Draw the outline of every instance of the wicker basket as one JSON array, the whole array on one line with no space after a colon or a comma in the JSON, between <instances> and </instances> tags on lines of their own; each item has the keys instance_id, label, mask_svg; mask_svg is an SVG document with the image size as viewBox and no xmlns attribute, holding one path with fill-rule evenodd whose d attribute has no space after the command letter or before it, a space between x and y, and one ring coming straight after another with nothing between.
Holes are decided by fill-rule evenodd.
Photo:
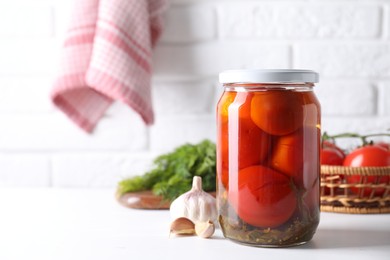
<instances>
[{"instance_id":1,"label":"wicker basket","mask_svg":"<svg viewBox=\"0 0 390 260\"><path fill-rule=\"evenodd\" d=\"M390 213L390 166L384 167L351 167L337 166L321 165L321 211L328 212L332 212L356 214L367 214Z\"/></svg>"}]
</instances>

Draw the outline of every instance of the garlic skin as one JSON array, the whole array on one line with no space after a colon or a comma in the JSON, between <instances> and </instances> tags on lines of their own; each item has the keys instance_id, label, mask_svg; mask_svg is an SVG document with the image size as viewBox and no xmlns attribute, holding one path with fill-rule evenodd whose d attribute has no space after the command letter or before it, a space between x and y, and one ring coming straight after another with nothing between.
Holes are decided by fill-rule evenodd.
<instances>
[{"instance_id":1,"label":"garlic skin","mask_svg":"<svg viewBox=\"0 0 390 260\"><path fill-rule=\"evenodd\" d=\"M202 179L198 176L194 176L191 190L181 195L172 202L170 208L170 214L173 220L181 217L185 217L189 219L195 223L200 222L204 222L211 221L215 223L217 222L217 214L216 199L211 195L206 192L202 190Z\"/></svg>"},{"instance_id":2,"label":"garlic skin","mask_svg":"<svg viewBox=\"0 0 390 260\"><path fill-rule=\"evenodd\" d=\"M186 218L183 217L175 219L171 224L170 229L170 234L181 235L194 235L195 233L195 224L190 220Z\"/></svg>"}]
</instances>

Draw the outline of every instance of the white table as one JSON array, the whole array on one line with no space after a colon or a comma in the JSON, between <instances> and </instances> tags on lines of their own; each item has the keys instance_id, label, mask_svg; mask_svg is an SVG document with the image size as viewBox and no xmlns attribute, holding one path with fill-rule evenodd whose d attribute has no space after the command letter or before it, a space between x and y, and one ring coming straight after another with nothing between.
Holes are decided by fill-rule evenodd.
<instances>
[{"instance_id":1,"label":"white table","mask_svg":"<svg viewBox=\"0 0 390 260\"><path fill-rule=\"evenodd\" d=\"M0 260L23 259L77 259L108 259L112 260L133 259L197 259L246 259L300 259L324 259L329 260L344 259L374 259L390 259L390 214L372 215L353 215L330 213L322 213L320 226L313 240L305 245L296 247L279 249L259 248L240 245L223 238L219 229L211 240L197 237L168 237L170 220L168 211L134 210L122 207L114 200L114 190L37 189L16 189L0 188Z\"/></svg>"}]
</instances>

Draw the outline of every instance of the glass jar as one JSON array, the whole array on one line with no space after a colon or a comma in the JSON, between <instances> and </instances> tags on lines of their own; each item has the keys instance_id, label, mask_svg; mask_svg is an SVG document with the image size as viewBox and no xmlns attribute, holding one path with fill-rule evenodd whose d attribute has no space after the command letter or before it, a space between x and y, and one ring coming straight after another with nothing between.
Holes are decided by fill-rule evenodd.
<instances>
[{"instance_id":1,"label":"glass jar","mask_svg":"<svg viewBox=\"0 0 390 260\"><path fill-rule=\"evenodd\" d=\"M220 73L219 78L225 89L217 106L217 196L220 226L225 237L237 242L254 246L271 247L283 247L303 244L312 238L319 223L320 203L319 193L320 181L320 105L313 91L314 83L318 82L318 73L307 70L231 70Z\"/></svg>"}]
</instances>

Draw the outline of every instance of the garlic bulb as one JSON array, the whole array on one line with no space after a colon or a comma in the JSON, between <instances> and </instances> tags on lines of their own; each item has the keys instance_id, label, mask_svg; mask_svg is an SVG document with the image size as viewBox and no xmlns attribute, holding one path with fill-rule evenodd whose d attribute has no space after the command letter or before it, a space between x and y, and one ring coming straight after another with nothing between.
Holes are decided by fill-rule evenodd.
<instances>
[{"instance_id":1,"label":"garlic bulb","mask_svg":"<svg viewBox=\"0 0 390 260\"><path fill-rule=\"evenodd\" d=\"M170 212L172 219L176 219L180 217L185 217L193 221L194 223L211 221L216 223L217 219L216 199L211 195L202 190L202 179L198 176L194 176L191 190L181 195L172 202L170 208Z\"/></svg>"}]
</instances>

